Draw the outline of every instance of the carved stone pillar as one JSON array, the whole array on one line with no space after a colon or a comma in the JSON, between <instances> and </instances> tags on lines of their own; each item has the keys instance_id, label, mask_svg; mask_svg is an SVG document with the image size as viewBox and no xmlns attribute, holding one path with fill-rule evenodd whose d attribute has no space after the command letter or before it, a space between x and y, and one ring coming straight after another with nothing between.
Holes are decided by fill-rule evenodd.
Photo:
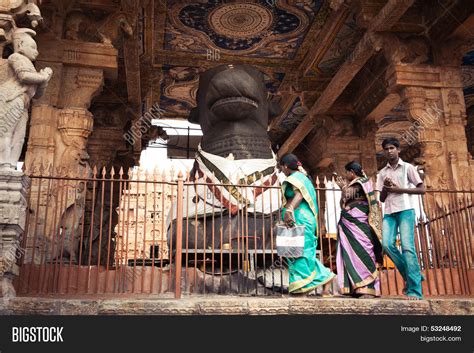
<instances>
[{"instance_id":1,"label":"carved stone pillar","mask_svg":"<svg viewBox=\"0 0 474 353\"><path fill-rule=\"evenodd\" d=\"M65 108L58 110L58 129L59 135L56 135L56 146L54 164L55 169L59 168L69 170L74 175L84 168L89 158L86 148L87 144L87 139L93 128L93 118L92 114L88 109L91 103L92 98L101 90L103 81L103 74L102 70L94 69L82 69L74 67L66 67L63 79L63 93L60 99L60 104Z\"/></svg>"},{"instance_id":2,"label":"carved stone pillar","mask_svg":"<svg viewBox=\"0 0 474 353\"><path fill-rule=\"evenodd\" d=\"M93 123L93 119L92 115L88 110L81 108L68 108L59 110L58 130L60 134L60 141L57 141L57 152L55 160L55 167L64 169L70 175L80 176L82 170L85 166L89 158L86 151L87 139L92 131Z\"/></svg>"},{"instance_id":3,"label":"carved stone pillar","mask_svg":"<svg viewBox=\"0 0 474 353\"><path fill-rule=\"evenodd\" d=\"M367 121L362 125L362 129L359 134L361 138L360 146L361 154L360 162L368 176L375 176L377 172L376 147L375 149L376 134L378 129L377 124L373 121Z\"/></svg>"},{"instance_id":4,"label":"carved stone pillar","mask_svg":"<svg viewBox=\"0 0 474 353\"><path fill-rule=\"evenodd\" d=\"M413 136L418 139L421 150L420 160L424 167L426 175L426 181L427 186L435 189L447 189L454 187L447 163L447 156L445 152L446 147L443 141L443 130L440 124L441 116L439 110L435 110L435 108L439 109L438 105L430 106L426 94L425 89L421 87L406 87L403 92L403 100L408 109L409 117L412 120L414 129L410 129Z\"/></svg>"},{"instance_id":5,"label":"carved stone pillar","mask_svg":"<svg viewBox=\"0 0 474 353\"><path fill-rule=\"evenodd\" d=\"M103 71L96 69L86 69L71 67L65 67L63 79L64 90L59 102L64 108L57 111L57 132L55 140L54 172L73 177L85 177L90 176L89 156L87 152L87 146L88 138L93 129L93 115L88 109L92 99L101 90L103 79ZM57 207L54 213L58 215L58 219L49 219L52 227L54 222L61 224L72 224L66 228L61 236L67 239L74 237L62 250L60 246L54 246L54 241L58 242L61 240L47 237L47 241L53 245L48 248L56 250L45 255L49 261L55 261L59 259L76 263L79 239L78 230L79 225L82 221L86 202L86 184L81 181L70 181L66 182L59 182L52 189L53 193L51 200L50 212Z\"/></svg>"},{"instance_id":6,"label":"carved stone pillar","mask_svg":"<svg viewBox=\"0 0 474 353\"><path fill-rule=\"evenodd\" d=\"M27 166L33 164L37 165L41 162L47 165L53 166L53 173L67 174L71 177L82 177L90 175L89 158L87 151L87 140L93 129L93 115L88 109L94 96L101 90L103 81L103 69L80 68L61 64L56 64L59 68L57 77L53 78L54 83L44 98L37 102L33 109L26 161ZM66 237L79 234L76 229L82 220L82 216L85 205L85 183L81 181L60 182L53 180L49 191L43 185L40 196L37 183L33 183L31 193L31 200L40 199L39 209L35 209L37 203L33 201L31 223L43 226L37 228L36 237L46 243L45 249L49 249L44 256L47 262L55 261L60 258L73 263L77 261L75 257L77 242L66 242L74 244L72 248L55 246L53 239L59 237L54 230L57 224L71 224L71 227L67 227L62 236ZM36 263L40 260L38 256L33 260L27 255L26 263ZM28 249L34 245L30 236L26 245ZM41 254L40 249L36 249L35 254ZM44 201L49 199L48 206Z\"/></svg>"},{"instance_id":7,"label":"carved stone pillar","mask_svg":"<svg viewBox=\"0 0 474 353\"><path fill-rule=\"evenodd\" d=\"M20 247L26 224L27 197L30 181L22 172L14 170L20 156L27 125L30 102L33 97L41 97L53 72L50 68L37 71L33 64L38 55L34 38L37 33L27 27L35 28L42 19L40 11L34 1L18 0L16 1L0 1L0 53L3 58L3 49L10 44L15 52L6 59L0 59L0 208L0 297L6 299L16 295L13 285L13 280L19 273L17 262L25 253L24 249Z\"/></svg>"},{"instance_id":8,"label":"carved stone pillar","mask_svg":"<svg viewBox=\"0 0 474 353\"><path fill-rule=\"evenodd\" d=\"M10 170L2 170L0 173L0 296L5 299L16 295L12 282L15 276L19 275L19 268L16 261L24 254L24 250L20 246L25 226L27 202L26 196L29 185L29 180L22 172Z\"/></svg>"},{"instance_id":9,"label":"carved stone pillar","mask_svg":"<svg viewBox=\"0 0 474 353\"><path fill-rule=\"evenodd\" d=\"M473 167L472 158L467 149L467 141L465 129L466 119L465 107L462 98L462 85L460 73L460 67L417 65L393 65L387 69L387 76L391 91L401 91L401 96L409 111L409 116L413 122L412 136L421 143L421 161L425 163L426 181L427 186L436 189L444 189L453 188L460 189L469 187L473 182Z\"/></svg>"},{"instance_id":10,"label":"carved stone pillar","mask_svg":"<svg viewBox=\"0 0 474 353\"><path fill-rule=\"evenodd\" d=\"M448 76L455 87L441 88L441 94L443 107L444 127L444 140L446 144L446 149L448 153L448 158L454 185L456 189L466 189L474 184L474 178L472 174L474 170L471 166L473 161L468 149L468 142L466 132L467 117L461 82L460 70L454 69L449 69Z\"/></svg>"}]
</instances>

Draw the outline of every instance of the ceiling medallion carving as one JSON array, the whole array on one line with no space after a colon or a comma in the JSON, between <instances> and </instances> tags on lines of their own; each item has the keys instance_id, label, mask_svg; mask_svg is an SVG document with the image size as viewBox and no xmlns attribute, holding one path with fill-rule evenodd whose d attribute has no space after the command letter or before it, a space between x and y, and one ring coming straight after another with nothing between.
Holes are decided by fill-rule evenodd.
<instances>
[{"instance_id":1,"label":"ceiling medallion carving","mask_svg":"<svg viewBox=\"0 0 474 353\"><path fill-rule=\"evenodd\" d=\"M169 7L166 26L167 38L164 49L203 53L207 49L219 49L221 54L234 55L250 55L258 57L291 58L295 55L296 49L303 39L320 8L320 4L308 9L280 2L272 6L265 0L243 1L224 3L220 0L201 2L182 3L177 1Z\"/></svg>"},{"instance_id":2,"label":"ceiling medallion carving","mask_svg":"<svg viewBox=\"0 0 474 353\"><path fill-rule=\"evenodd\" d=\"M263 6L257 4L247 3L238 3L234 4L225 4L220 6L211 12L208 19L210 27L217 33L226 37L238 39L251 38L269 30L273 22L272 12Z\"/></svg>"}]
</instances>

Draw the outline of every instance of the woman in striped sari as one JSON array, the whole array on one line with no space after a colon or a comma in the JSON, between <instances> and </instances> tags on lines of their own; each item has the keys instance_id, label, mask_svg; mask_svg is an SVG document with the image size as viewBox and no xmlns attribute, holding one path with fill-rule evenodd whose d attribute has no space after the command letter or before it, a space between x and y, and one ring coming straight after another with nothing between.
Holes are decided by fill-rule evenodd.
<instances>
[{"instance_id":1,"label":"woman in striped sari","mask_svg":"<svg viewBox=\"0 0 474 353\"><path fill-rule=\"evenodd\" d=\"M341 216L338 225L338 236L336 262L337 267L338 283L342 294L356 296L362 298L372 298L380 295L380 283L377 270L376 262L381 263L382 259L381 234L381 212L375 197L372 181L366 177L360 165L356 162L350 162L345 166L346 172L346 181L338 176L337 183L342 190L341 207Z\"/></svg>"},{"instance_id":2,"label":"woman in striped sari","mask_svg":"<svg viewBox=\"0 0 474 353\"><path fill-rule=\"evenodd\" d=\"M282 185L283 202L282 217L287 226L292 227L295 225L305 225L304 236L305 239L303 256L296 258L287 258L289 273L289 294L310 294L318 287L329 283L336 276L316 258L317 238L317 223L318 209L315 189L310 180L306 175L299 171L301 165L296 156L292 154L287 154L281 158L279 165L281 170L287 177ZM323 295L327 294L327 290L323 290Z\"/></svg>"}]
</instances>

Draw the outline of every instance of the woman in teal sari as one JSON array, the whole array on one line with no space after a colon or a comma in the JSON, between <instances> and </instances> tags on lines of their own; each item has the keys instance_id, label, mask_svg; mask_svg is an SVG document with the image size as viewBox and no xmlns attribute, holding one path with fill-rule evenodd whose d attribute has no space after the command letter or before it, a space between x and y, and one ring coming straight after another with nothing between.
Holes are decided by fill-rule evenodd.
<instances>
[{"instance_id":1,"label":"woman in teal sari","mask_svg":"<svg viewBox=\"0 0 474 353\"><path fill-rule=\"evenodd\" d=\"M309 178L304 174L298 170L301 165L296 156L292 154L287 154L281 158L279 163L281 171L285 174L286 178L282 185L283 202L282 217L287 226L301 225L305 225L305 234L304 252L302 257L288 259L289 275L289 294L302 294L309 293L318 287L327 284L335 278L335 274L328 269L316 258L317 238L317 222L318 210L315 190Z\"/></svg>"}]
</instances>

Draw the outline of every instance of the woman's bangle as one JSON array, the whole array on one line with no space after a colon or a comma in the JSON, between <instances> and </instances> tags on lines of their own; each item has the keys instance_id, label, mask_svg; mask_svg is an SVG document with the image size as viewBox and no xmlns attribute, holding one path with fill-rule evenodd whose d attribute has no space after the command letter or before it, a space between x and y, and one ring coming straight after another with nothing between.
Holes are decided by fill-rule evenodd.
<instances>
[{"instance_id":1,"label":"woman's bangle","mask_svg":"<svg viewBox=\"0 0 474 353\"><path fill-rule=\"evenodd\" d=\"M293 212L294 210L295 209L291 206L285 208L287 209L285 210Z\"/></svg>"}]
</instances>

